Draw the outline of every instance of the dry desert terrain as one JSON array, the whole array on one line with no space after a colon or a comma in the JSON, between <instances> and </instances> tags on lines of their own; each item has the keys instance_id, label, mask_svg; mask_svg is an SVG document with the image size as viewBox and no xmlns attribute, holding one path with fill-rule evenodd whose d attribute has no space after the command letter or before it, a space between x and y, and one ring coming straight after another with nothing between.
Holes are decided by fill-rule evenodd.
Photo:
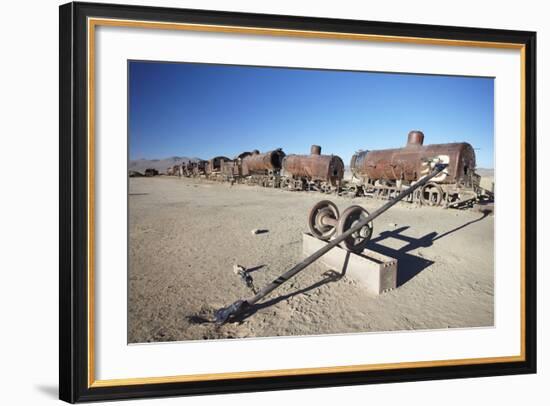
<instances>
[{"instance_id":1,"label":"dry desert terrain","mask_svg":"<svg viewBox=\"0 0 550 406\"><path fill-rule=\"evenodd\" d=\"M251 295L251 291L233 271L233 265L238 264L250 270L256 286L261 288L302 259L302 233L307 230L307 213L316 202L328 197L319 193L293 192L242 185L232 185L201 180L161 176L153 178L130 178L129 187L128 343L252 337L331 334L341 333L493 326L493 213L477 210L447 210L400 203L375 220L373 239L369 248L398 259L397 289L378 295L371 294L349 277L338 278L337 272L316 263L275 291L256 306L250 316L239 322L219 326L210 322L216 309ZM376 200L330 196L342 212L350 204L360 204L371 211L385 202ZM252 229L261 229L266 231L253 236Z\"/></svg>"}]
</instances>

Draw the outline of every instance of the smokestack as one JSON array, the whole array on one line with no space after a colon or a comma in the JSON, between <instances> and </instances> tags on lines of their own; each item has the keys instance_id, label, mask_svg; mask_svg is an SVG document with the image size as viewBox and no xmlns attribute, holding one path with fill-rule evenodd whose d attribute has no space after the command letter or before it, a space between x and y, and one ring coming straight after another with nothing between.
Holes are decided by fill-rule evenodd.
<instances>
[{"instance_id":1,"label":"smokestack","mask_svg":"<svg viewBox=\"0 0 550 406\"><path fill-rule=\"evenodd\" d=\"M311 155L320 155L321 153L321 146L317 145L312 145L310 151Z\"/></svg>"},{"instance_id":2,"label":"smokestack","mask_svg":"<svg viewBox=\"0 0 550 406\"><path fill-rule=\"evenodd\" d=\"M423 144L424 136L423 132L415 130L409 132L408 137L407 143L407 147L420 146L424 145Z\"/></svg>"}]
</instances>

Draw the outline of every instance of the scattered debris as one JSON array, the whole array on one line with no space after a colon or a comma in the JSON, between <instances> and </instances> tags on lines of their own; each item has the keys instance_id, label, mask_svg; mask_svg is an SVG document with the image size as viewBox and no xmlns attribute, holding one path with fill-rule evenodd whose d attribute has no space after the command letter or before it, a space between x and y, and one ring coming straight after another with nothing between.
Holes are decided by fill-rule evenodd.
<instances>
[{"instance_id":1,"label":"scattered debris","mask_svg":"<svg viewBox=\"0 0 550 406\"><path fill-rule=\"evenodd\" d=\"M245 268L240 265L236 264L238 265L233 265L233 271L236 275L240 275L241 272L245 271Z\"/></svg>"},{"instance_id":2,"label":"scattered debris","mask_svg":"<svg viewBox=\"0 0 550 406\"><path fill-rule=\"evenodd\" d=\"M253 235L263 234L268 232L268 230L264 229L253 229L251 232L252 236Z\"/></svg>"},{"instance_id":3,"label":"scattered debris","mask_svg":"<svg viewBox=\"0 0 550 406\"><path fill-rule=\"evenodd\" d=\"M243 281L245 282L246 286L252 290L255 295L257 292L253 282L253 278L252 277L246 269L242 266L237 264L238 265L233 265L233 271L236 275L240 276Z\"/></svg>"}]
</instances>

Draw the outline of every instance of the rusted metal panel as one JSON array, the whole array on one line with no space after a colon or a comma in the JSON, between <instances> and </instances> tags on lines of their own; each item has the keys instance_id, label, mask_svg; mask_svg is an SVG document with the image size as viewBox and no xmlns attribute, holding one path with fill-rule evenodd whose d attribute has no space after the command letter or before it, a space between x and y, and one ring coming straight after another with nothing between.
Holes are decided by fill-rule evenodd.
<instances>
[{"instance_id":1,"label":"rusted metal panel","mask_svg":"<svg viewBox=\"0 0 550 406\"><path fill-rule=\"evenodd\" d=\"M219 156L212 158L207 162L206 167L205 169L207 174L208 174L221 171L221 166L223 161L229 161L231 160L227 157L223 156Z\"/></svg>"},{"instance_id":2,"label":"rusted metal panel","mask_svg":"<svg viewBox=\"0 0 550 406\"><path fill-rule=\"evenodd\" d=\"M251 155L246 156L242 161L242 171L245 176L257 173L266 173L269 171L277 171L281 169L282 161L286 154L280 148L275 150L264 153L260 153L256 150L253 151Z\"/></svg>"},{"instance_id":3,"label":"rusted metal panel","mask_svg":"<svg viewBox=\"0 0 550 406\"><path fill-rule=\"evenodd\" d=\"M229 178L233 178L242 175L240 162L237 158L236 160L224 161L222 161L221 166L221 173L225 176Z\"/></svg>"},{"instance_id":4,"label":"rusted metal panel","mask_svg":"<svg viewBox=\"0 0 550 406\"><path fill-rule=\"evenodd\" d=\"M321 155L321 147L314 144L311 148L311 155L287 155L283 161L283 175L289 176L305 178L312 181L317 181L328 182L333 185L335 185L342 180L344 173L344 164L341 158L335 155Z\"/></svg>"},{"instance_id":5,"label":"rusted metal panel","mask_svg":"<svg viewBox=\"0 0 550 406\"><path fill-rule=\"evenodd\" d=\"M426 162L429 158L440 157L444 162L449 164L446 174L442 174L433 180L437 182L444 183L457 183L466 182L475 168L475 153L472 146L467 143L457 143L422 145L424 136L420 131L411 131L408 138L407 146L403 148L358 152L352 157L350 165L353 173L356 177L374 180L382 180L393 181L402 180L408 182L416 181L429 172L429 167Z\"/></svg>"},{"instance_id":6,"label":"rusted metal panel","mask_svg":"<svg viewBox=\"0 0 550 406\"><path fill-rule=\"evenodd\" d=\"M199 176L205 174L205 172L207 161L201 160L197 160L199 161L192 161L188 162L188 173L193 176Z\"/></svg>"},{"instance_id":7,"label":"rusted metal panel","mask_svg":"<svg viewBox=\"0 0 550 406\"><path fill-rule=\"evenodd\" d=\"M241 160L241 161L246 157L252 154L252 152L245 151L235 157L234 160Z\"/></svg>"}]
</instances>

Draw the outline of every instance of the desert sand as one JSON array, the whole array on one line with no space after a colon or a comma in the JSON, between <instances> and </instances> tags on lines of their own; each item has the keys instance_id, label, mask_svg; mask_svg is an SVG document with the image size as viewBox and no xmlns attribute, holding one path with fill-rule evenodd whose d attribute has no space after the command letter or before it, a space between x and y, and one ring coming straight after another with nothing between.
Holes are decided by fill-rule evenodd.
<instances>
[{"instance_id":1,"label":"desert sand","mask_svg":"<svg viewBox=\"0 0 550 406\"><path fill-rule=\"evenodd\" d=\"M240 322L219 326L209 322L215 310L251 295L251 291L233 271L233 265L238 264L250 270L256 287L261 288L302 259L302 233L307 231L307 213L314 203L325 198L333 200L342 212L350 204L359 204L371 211L385 202L376 200L330 196L315 193L297 192L162 176L153 178L131 178L129 189L128 343L254 337L332 334L420 329L441 329L492 326L494 321L493 214L488 211L443 209L400 203L375 220L373 239L369 248L398 259L397 288L378 296L367 292L360 284L346 276L339 278L337 272L315 263L260 302L250 316ZM253 236L252 229L267 231Z\"/></svg>"}]
</instances>

